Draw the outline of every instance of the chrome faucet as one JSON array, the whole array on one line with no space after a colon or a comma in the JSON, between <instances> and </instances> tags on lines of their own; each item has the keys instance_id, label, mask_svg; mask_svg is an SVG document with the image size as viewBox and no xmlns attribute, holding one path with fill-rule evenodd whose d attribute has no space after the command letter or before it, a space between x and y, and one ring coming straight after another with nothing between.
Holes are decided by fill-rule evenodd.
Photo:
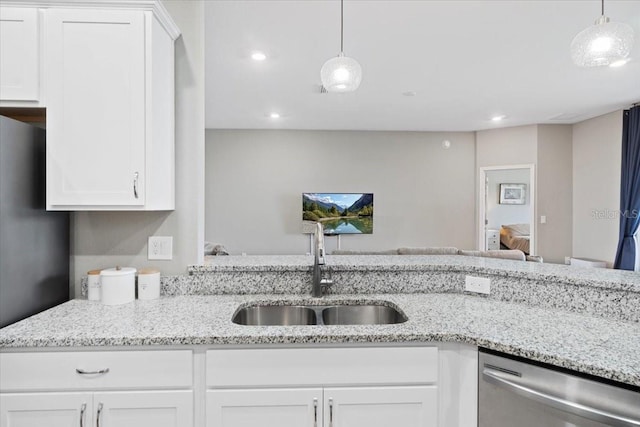
<instances>
[{"instance_id":1,"label":"chrome faucet","mask_svg":"<svg viewBox=\"0 0 640 427\"><path fill-rule=\"evenodd\" d=\"M314 233L314 261L312 281L312 297L321 297L328 287L332 285L333 281L329 278L324 278L321 265L325 265L325 259L324 236L323 227L321 223L317 221Z\"/></svg>"}]
</instances>

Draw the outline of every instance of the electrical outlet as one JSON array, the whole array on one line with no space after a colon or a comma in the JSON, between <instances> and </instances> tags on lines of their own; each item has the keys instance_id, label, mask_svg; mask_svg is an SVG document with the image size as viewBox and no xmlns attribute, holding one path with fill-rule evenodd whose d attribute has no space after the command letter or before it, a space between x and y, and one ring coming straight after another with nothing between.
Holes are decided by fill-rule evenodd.
<instances>
[{"instance_id":1,"label":"electrical outlet","mask_svg":"<svg viewBox=\"0 0 640 427\"><path fill-rule=\"evenodd\" d=\"M465 276L465 291L484 294L490 294L490 278L483 278L471 276Z\"/></svg>"},{"instance_id":2,"label":"electrical outlet","mask_svg":"<svg viewBox=\"0 0 640 427\"><path fill-rule=\"evenodd\" d=\"M149 236L148 241L148 260L172 260L172 236Z\"/></svg>"}]
</instances>

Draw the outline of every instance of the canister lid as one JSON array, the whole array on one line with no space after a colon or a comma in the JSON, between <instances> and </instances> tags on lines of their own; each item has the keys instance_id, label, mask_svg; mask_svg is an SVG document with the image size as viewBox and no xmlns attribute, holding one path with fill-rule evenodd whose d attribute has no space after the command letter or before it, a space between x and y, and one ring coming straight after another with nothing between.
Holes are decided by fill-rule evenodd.
<instances>
[{"instance_id":1,"label":"canister lid","mask_svg":"<svg viewBox=\"0 0 640 427\"><path fill-rule=\"evenodd\" d=\"M87 275L98 275L100 274L102 270L98 269L93 269L95 270L91 270L87 272Z\"/></svg>"},{"instance_id":2,"label":"canister lid","mask_svg":"<svg viewBox=\"0 0 640 427\"><path fill-rule=\"evenodd\" d=\"M103 276L118 276L135 274L136 273L136 269L135 268L127 267L117 267L115 268L110 268L101 270L100 275Z\"/></svg>"},{"instance_id":3,"label":"canister lid","mask_svg":"<svg viewBox=\"0 0 640 427\"><path fill-rule=\"evenodd\" d=\"M147 275L159 273L161 272L157 269L153 268L143 268L139 270L138 271L138 275Z\"/></svg>"}]
</instances>

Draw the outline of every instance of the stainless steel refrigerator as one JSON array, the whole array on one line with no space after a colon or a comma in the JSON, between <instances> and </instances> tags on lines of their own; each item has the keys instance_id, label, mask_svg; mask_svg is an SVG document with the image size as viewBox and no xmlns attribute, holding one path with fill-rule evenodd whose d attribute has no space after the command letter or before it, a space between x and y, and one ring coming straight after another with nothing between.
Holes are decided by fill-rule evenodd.
<instances>
[{"instance_id":1,"label":"stainless steel refrigerator","mask_svg":"<svg viewBox=\"0 0 640 427\"><path fill-rule=\"evenodd\" d=\"M46 189L45 156L46 132L41 129L0 115L0 328L69 300L69 269L70 237L69 212L47 212L45 206Z\"/></svg>"}]
</instances>

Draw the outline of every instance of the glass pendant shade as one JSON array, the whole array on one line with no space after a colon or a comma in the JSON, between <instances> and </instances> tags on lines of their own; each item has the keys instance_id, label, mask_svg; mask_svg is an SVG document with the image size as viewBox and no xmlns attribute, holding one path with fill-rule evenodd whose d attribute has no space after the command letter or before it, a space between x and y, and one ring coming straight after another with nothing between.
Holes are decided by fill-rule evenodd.
<instances>
[{"instance_id":1,"label":"glass pendant shade","mask_svg":"<svg viewBox=\"0 0 640 427\"><path fill-rule=\"evenodd\" d=\"M359 63L354 59L346 56L341 52L338 56L330 59L325 62L321 69L321 83L328 92L348 92L355 91L360 85L362 78L362 69Z\"/></svg>"},{"instance_id":2,"label":"glass pendant shade","mask_svg":"<svg viewBox=\"0 0 640 427\"><path fill-rule=\"evenodd\" d=\"M594 25L582 31L575 36L571 44L571 54L573 62L578 66L587 67L606 66L618 61L625 60L628 56L633 46L634 36L633 29L627 24L615 22L610 22L608 17L601 16Z\"/></svg>"}]
</instances>

